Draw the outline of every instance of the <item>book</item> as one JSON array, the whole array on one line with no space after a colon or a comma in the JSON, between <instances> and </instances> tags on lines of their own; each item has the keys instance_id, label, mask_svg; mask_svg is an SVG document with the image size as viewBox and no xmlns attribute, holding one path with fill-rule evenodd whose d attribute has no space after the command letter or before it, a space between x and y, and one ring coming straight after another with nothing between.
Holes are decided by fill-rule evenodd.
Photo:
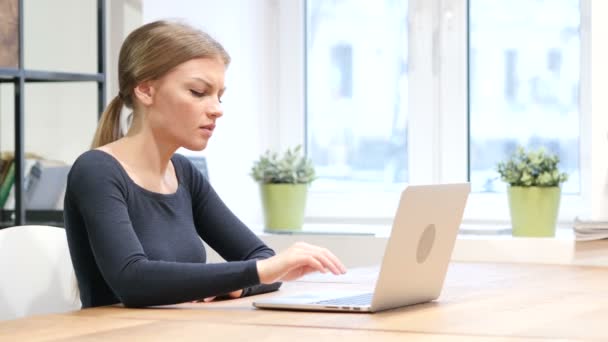
<instances>
[{"instance_id":1,"label":"book","mask_svg":"<svg viewBox=\"0 0 608 342\"><path fill-rule=\"evenodd\" d=\"M8 172L10 166L13 161L13 155L7 152L3 152L0 158L1 162L0 163L0 185L2 184Z\"/></svg>"},{"instance_id":2,"label":"book","mask_svg":"<svg viewBox=\"0 0 608 342\"><path fill-rule=\"evenodd\" d=\"M573 228L575 235L576 241L588 241L604 239L608 238L608 221L603 221L586 219L584 218L576 217L574 221Z\"/></svg>"},{"instance_id":3,"label":"book","mask_svg":"<svg viewBox=\"0 0 608 342\"><path fill-rule=\"evenodd\" d=\"M9 168L10 164L14 162L14 154L11 152L0 152L0 184L2 184L7 173ZM33 163L32 163L31 159L42 159L42 156L29 152L24 153L25 161L25 170L24 175L28 173L30 168Z\"/></svg>"},{"instance_id":4,"label":"book","mask_svg":"<svg viewBox=\"0 0 608 342\"><path fill-rule=\"evenodd\" d=\"M12 184L10 191L6 200L0 208L5 208L3 209L11 210L15 208L15 193L14 178ZM31 169L37 159L33 158L25 158L25 168L24 175L25 173L24 182L24 193L28 192L27 191L28 183L28 176Z\"/></svg>"},{"instance_id":5,"label":"book","mask_svg":"<svg viewBox=\"0 0 608 342\"><path fill-rule=\"evenodd\" d=\"M9 165L9 160L4 158L0 157L0 185L2 182L4 173L6 169Z\"/></svg>"},{"instance_id":6,"label":"book","mask_svg":"<svg viewBox=\"0 0 608 342\"><path fill-rule=\"evenodd\" d=\"M4 207L5 204L9 196L12 186L13 188L14 180L15 164L11 161L9 166L8 166L6 174L4 176L0 186L0 208Z\"/></svg>"},{"instance_id":7,"label":"book","mask_svg":"<svg viewBox=\"0 0 608 342\"><path fill-rule=\"evenodd\" d=\"M34 209L38 210L43 209L49 210L62 209L62 197L67 181L67 176L70 166L62 162L42 159L36 156L32 156L25 160L24 183L24 201L26 209ZM3 206L4 209L11 210L15 208L15 201L14 194L15 190L13 185L7 198Z\"/></svg>"},{"instance_id":8,"label":"book","mask_svg":"<svg viewBox=\"0 0 608 342\"><path fill-rule=\"evenodd\" d=\"M25 200L27 209L60 209L62 197L64 193L67 182L67 176L71 166L61 162L45 160L37 160L30 170L28 179L26 182L27 189L25 193Z\"/></svg>"}]
</instances>

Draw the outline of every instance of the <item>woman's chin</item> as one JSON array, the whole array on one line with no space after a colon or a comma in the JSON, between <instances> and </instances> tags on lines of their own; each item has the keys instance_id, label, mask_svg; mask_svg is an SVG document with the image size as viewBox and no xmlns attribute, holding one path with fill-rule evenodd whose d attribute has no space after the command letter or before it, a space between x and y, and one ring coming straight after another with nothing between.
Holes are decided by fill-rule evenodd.
<instances>
[{"instance_id":1,"label":"woman's chin","mask_svg":"<svg viewBox=\"0 0 608 342\"><path fill-rule=\"evenodd\" d=\"M206 139L201 141L201 140L194 142L190 142L187 144L183 145L183 147L189 150L196 151L200 151L205 149L209 140Z\"/></svg>"}]
</instances>

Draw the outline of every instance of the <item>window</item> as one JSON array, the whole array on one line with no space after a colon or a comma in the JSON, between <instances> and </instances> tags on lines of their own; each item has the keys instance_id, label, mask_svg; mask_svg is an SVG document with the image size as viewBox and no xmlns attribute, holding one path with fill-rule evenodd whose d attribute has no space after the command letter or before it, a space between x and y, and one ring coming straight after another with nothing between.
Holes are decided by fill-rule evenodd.
<instances>
[{"instance_id":1,"label":"window","mask_svg":"<svg viewBox=\"0 0 608 342\"><path fill-rule=\"evenodd\" d=\"M408 80L407 1L384 0L371 3L367 1L343 1L309 0L307 4L306 54L307 58L306 78L307 134L306 141L308 154L313 159L319 179L313 184L317 190L343 191L362 190L369 188L392 190L402 188L408 177L407 168L407 116Z\"/></svg>"},{"instance_id":2,"label":"window","mask_svg":"<svg viewBox=\"0 0 608 342\"><path fill-rule=\"evenodd\" d=\"M589 21L589 0L528 1L486 0L412 0L372 2L349 0L308 0L302 9L288 11L294 18L281 18L281 31L305 38L301 78L282 76L279 86L282 92L293 95L299 84L306 84L300 96L304 110L299 116L285 113L285 106L281 107L282 122L306 122L305 135L296 124L280 135L300 136L316 165L319 177L311 189L307 218L311 222L334 219L340 222L390 222L401 190L405 184L460 182L470 180L473 188L465 213L465 222L508 222L509 216L504 186L495 170L497 162L506 156L519 144L534 148L542 145L561 156L561 165L571 176L565 185L559 219L564 223L587 213L592 193L590 162L586 157L591 141L579 131L590 131L591 124L590 97L581 89L589 89L590 73L585 61L590 58ZM294 13L300 13L305 22L299 32ZM297 112L297 96L290 98ZM293 63L280 69L292 72ZM289 51L280 45L281 56ZM298 7L281 3L280 7Z\"/></svg>"},{"instance_id":3,"label":"window","mask_svg":"<svg viewBox=\"0 0 608 342\"><path fill-rule=\"evenodd\" d=\"M532 148L543 146L560 157L560 167L570 174L569 180L562 186L565 194L577 194L580 190L579 140L580 122L578 93L580 76L580 0L545 1L541 0L470 0L470 48L475 51L475 59L470 68L476 71L470 74L470 173L473 192L491 192L504 191L506 185L499 180L494 165L514 151L518 144Z\"/></svg>"}]
</instances>

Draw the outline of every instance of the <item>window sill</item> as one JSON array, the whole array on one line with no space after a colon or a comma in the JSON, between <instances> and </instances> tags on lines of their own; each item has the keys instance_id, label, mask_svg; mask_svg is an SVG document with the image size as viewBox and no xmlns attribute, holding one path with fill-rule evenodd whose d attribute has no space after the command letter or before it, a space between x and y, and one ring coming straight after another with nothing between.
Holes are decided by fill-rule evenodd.
<instances>
[{"instance_id":1,"label":"window sill","mask_svg":"<svg viewBox=\"0 0 608 342\"><path fill-rule=\"evenodd\" d=\"M547 264L608 266L608 240L577 242L571 229L567 227L558 228L555 238L528 238L511 236L510 231L501 226L491 227L462 226L452 256L452 261L478 262L542 263ZM273 233L263 232L260 226L256 232L261 239L275 250L280 251L298 241L302 241L326 247L336 254L348 267L374 266L380 263L387 243L390 226L346 225L330 224L326 225L314 224L306 224L301 232L283 233Z\"/></svg>"}]
</instances>

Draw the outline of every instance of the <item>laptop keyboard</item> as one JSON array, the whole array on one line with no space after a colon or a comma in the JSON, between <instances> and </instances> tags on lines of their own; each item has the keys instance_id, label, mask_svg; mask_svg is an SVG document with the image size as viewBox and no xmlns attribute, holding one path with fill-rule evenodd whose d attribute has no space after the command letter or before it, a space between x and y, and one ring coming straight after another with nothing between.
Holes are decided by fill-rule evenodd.
<instances>
[{"instance_id":1,"label":"laptop keyboard","mask_svg":"<svg viewBox=\"0 0 608 342\"><path fill-rule=\"evenodd\" d=\"M366 294L351 296L318 301L311 304L331 305L342 306L342 305L349 306L358 306L371 305L372 298L374 293L366 293Z\"/></svg>"}]
</instances>

